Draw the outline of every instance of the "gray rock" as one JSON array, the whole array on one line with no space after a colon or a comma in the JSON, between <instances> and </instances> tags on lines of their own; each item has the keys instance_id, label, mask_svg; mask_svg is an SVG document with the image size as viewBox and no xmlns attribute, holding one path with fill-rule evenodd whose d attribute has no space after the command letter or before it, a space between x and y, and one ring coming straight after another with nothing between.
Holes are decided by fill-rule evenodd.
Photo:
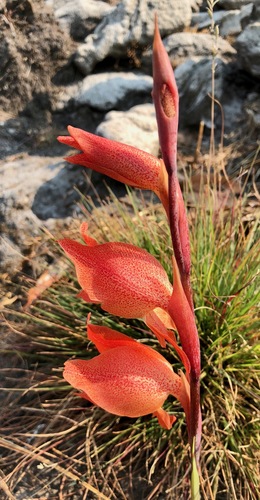
<instances>
[{"instance_id":1,"label":"gray rock","mask_svg":"<svg viewBox=\"0 0 260 500\"><path fill-rule=\"evenodd\" d=\"M75 96L80 92L81 84L79 83L73 83L75 84L67 85L65 86L60 89L59 96L56 102L53 106L53 111L58 111L58 112L62 111L68 107L74 100L74 96Z\"/></svg>"},{"instance_id":2,"label":"gray rock","mask_svg":"<svg viewBox=\"0 0 260 500\"><path fill-rule=\"evenodd\" d=\"M112 109L128 108L135 104L151 99L151 94L153 82L151 77L142 74L118 72L119 73L103 73L90 75L84 79L81 87L79 93L74 96L75 105L87 105L102 111L108 111Z\"/></svg>"},{"instance_id":3,"label":"gray rock","mask_svg":"<svg viewBox=\"0 0 260 500\"><path fill-rule=\"evenodd\" d=\"M0 181L5 198L12 198L18 202L22 206L28 208L32 201L35 193L42 183L54 178L60 170L64 167L64 161L57 157L32 156L26 154L22 157L18 157L8 162L2 161L0 165Z\"/></svg>"},{"instance_id":4,"label":"gray rock","mask_svg":"<svg viewBox=\"0 0 260 500\"><path fill-rule=\"evenodd\" d=\"M226 14L228 14L223 20L220 24L220 32L221 36L225 37L230 36L239 35L243 29L244 26L248 23L251 18L253 11L253 3L244 6L241 10L237 11L231 11Z\"/></svg>"},{"instance_id":5,"label":"gray rock","mask_svg":"<svg viewBox=\"0 0 260 500\"><path fill-rule=\"evenodd\" d=\"M193 125L198 125L202 119L207 127L211 129L211 105L212 85L212 58L206 58L199 61L188 60L174 71L177 82L180 96L180 124L186 126ZM243 92L239 92L240 88L237 79L238 75L237 70L237 66L232 63L227 63L221 59L216 58L215 63L215 99L220 102L224 115L224 120L225 132L228 133L235 130L245 122L244 99ZM220 107L216 102L215 109L214 125L217 130L221 130L222 122L222 116Z\"/></svg>"},{"instance_id":6,"label":"gray rock","mask_svg":"<svg viewBox=\"0 0 260 500\"><path fill-rule=\"evenodd\" d=\"M171 60L173 67L177 66L182 63L188 58L200 58L212 55L215 48L215 39L213 35L202 33L177 33L166 37L163 41L164 45ZM217 43L217 49L221 57L230 57L236 55L236 50L225 40L219 37Z\"/></svg>"},{"instance_id":7,"label":"gray rock","mask_svg":"<svg viewBox=\"0 0 260 500\"><path fill-rule=\"evenodd\" d=\"M126 112L112 111L106 114L105 119L97 128L96 133L109 139L119 141L138 148L157 156L159 148L157 125L155 114L155 110L153 104L144 104L135 106Z\"/></svg>"},{"instance_id":8,"label":"gray rock","mask_svg":"<svg viewBox=\"0 0 260 500\"><path fill-rule=\"evenodd\" d=\"M77 212L76 205L80 198L80 194L74 189L76 188L81 191L85 190L87 183L86 179L83 173L86 169L73 165L68 165L59 171L55 177L45 182L40 186L35 194L31 208L33 213L41 220L66 218Z\"/></svg>"},{"instance_id":9,"label":"gray rock","mask_svg":"<svg viewBox=\"0 0 260 500\"><path fill-rule=\"evenodd\" d=\"M57 9L63 7L67 2L67 0L45 0L45 4L53 8L53 9Z\"/></svg>"},{"instance_id":10,"label":"gray rock","mask_svg":"<svg viewBox=\"0 0 260 500\"><path fill-rule=\"evenodd\" d=\"M175 70L175 76L179 90L180 100L180 122L184 125L198 125L202 119L209 128L210 126L210 115L211 101L209 96L212 92L211 85L211 76L212 58L204 58L198 62L191 60L186 61ZM225 62L218 58L216 59L215 80L215 98L221 101L224 90L224 80L226 72L226 66Z\"/></svg>"},{"instance_id":11,"label":"gray rock","mask_svg":"<svg viewBox=\"0 0 260 500\"><path fill-rule=\"evenodd\" d=\"M247 26L243 32L239 36L236 41L236 45L238 57L238 60L241 66L252 75L256 77L260 78L260 22L256 22Z\"/></svg>"},{"instance_id":12,"label":"gray rock","mask_svg":"<svg viewBox=\"0 0 260 500\"><path fill-rule=\"evenodd\" d=\"M245 113L243 104L243 98L239 95L237 95L237 88L230 86L229 88L225 82L223 97L221 103L224 114L224 125L225 133L233 133L239 129L241 130L241 124L245 122ZM220 115L217 125L220 132L221 121L220 123ZM217 106L215 108L219 113L219 107ZM234 74L234 79L236 78L236 74Z\"/></svg>"},{"instance_id":13,"label":"gray rock","mask_svg":"<svg viewBox=\"0 0 260 500\"><path fill-rule=\"evenodd\" d=\"M21 196L20 200L13 195L7 194L5 190L0 198L0 270L15 273L20 269L23 261L24 261L23 248L24 246L28 245L28 240L39 234L39 221L28 207L27 196ZM7 179L5 179L4 185L7 185ZM8 182L12 182L11 178Z\"/></svg>"},{"instance_id":14,"label":"gray rock","mask_svg":"<svg viewBox=\"0 0 260 500\"><path fill-rule=\"evenodd\" d=\"M8 217L3 215L3 219L9 219L8 224L12 224L20 230L21 235L26 231L28 235L28 227L38 227L40 222L37 218L45 221L48 217L55 218L63 218L71 215L75 207L75 204L79 197L74 188L76 186L81 190L86 184L86 180L82 172L82 167L69 166L65 166L65 162L58 157L33 156L25 155L22 158L18 157L13 160L8 162L2 161L0 165L0 180L3 191L2 204L3 210L8 212ZM26 225L27 231L24 230Z\"/></svg>"},{"instance_id":15,"label":"gray rock","mask_svg":"<svg viewBox=\"0 0 260 500\"><path fill-rule=\"evenodd\" d=\"M203 27L203 23L206 23L206 27L209 27L211 23L209 15L207 12L194 12L192 15L191 20L191 24L190 22L191 27L196 27L197 31L201 29L201 24Z\"/></svg>"},{"instance_id":16,"label":"gray rock","mask_svg":"<svg viewBox=\"0 0 260 500\"><path fill-rule=\"evenodd\" d=\"M203 0L191 0L191 7L193 12L199 12L200 8L201 9L203 2Z\"/></svg>"},{"instance_id":17,"label":"gray rock","mask_svg":"<svg viewBox=\"0 0 260 500\"><path fill-rule=\"evenodd\" d=\"M217 44L213 35L206 33L198 33L186 32L184 33L175 33L163 39L163 42L171 61L173 68L175 68L184 62L188 59L192 59L198 61L203 58L213 54L221 56L222 59L229 59L236 55L236 50L225 40L221 37L218 37ZM152 49L150 48L143 53L141 61L142 61L142 69L151 74L152 74Z\"/></svg>"},{"instance_id":18,"label":"gray rock","mask_svg":"<svg viewBox=\"0 0 260 500\"><path fill-rule=\"evenodd\" d=\"M241 21L240 19L242 30L246 28L247 25L252 23L256 21L260 21L260 0L255 0L251 5L251 3L241 9ZM243 12L248 13L250 8L250 15L244 16L242 16ZM252 10L250 7L252 4Z\"/></svg>"},{"instance_id":19,"label":"gray rock","mask_svg":"<svg viewBox=\"0 0 260 500\"><path fill-rule=\"evenodd\" d=\"M53 6L55 17L63 29L69 31L73 38L80 40L84 39L87 35L89 33L94 30L96 26L103 18L114 10L114 7L100 0L64 0L58 4L53 1Z\"/></svg>"},{"instance_id":20,"label":"gray rock","mask_svg":"<svg viewBox=\"0 0 260 500\"><path fill-rule=\"evenodd\" d=\"M250 4L248 3L252 3L252 0L219 0L219 5L225 9L228 10L236 9L240 9L244 6ZM259 0L254 0L257 1Z\"/></svg>"},{"instance_id":21,"label":"gray rock","mask_svg":"<svg viewBox=\"0 0 260 500\"><path fill-rule=\"evenodd\" d=\"M245 102L245 111L247 116L248 122L249 130L251 133L257 131L259 132L260 128L260 107L259 94L258 94L254 92L247 96L247 98Z\"/></svg>"},{"instance_id":22,"label":"gray rock","mask_svg":"<svg viewBox=\"0 0 260 500\"><path fill-rule=\"evenodd\" d=\"M260 19L260 0L256 0L254 3L253 13L252 16L252 20L255 21L259 21Z\"/></svg>"},{"instance_id":23,"label":"gray rock","mask_svg":"<svg viewBox=\"0 0 260 500\"><path fill-rule=\"evenodd\" d=\"M154 15L156 10L159 14L159 22L161 35L165 36L175 31L178 31L190 24L191 14L191 4L190 0L149 0L122 0L116 7L112 13L105 17L92 34L87 37L84 44L79 47L74 58L75 63L84 74L89 74L98 62L103 60L108 56L119 57L126 56L129 51L137 46L144 46L152 42L154 30Z\"/></svg>"},{"instance_id":24,"label":"gray rock","mask_svg":"<svg viewBox=\"0 0 260 500\"><path fill-rule=\"evenodd\" d=\"M218 25L220 35L224 37L238 35L249 22L257 18L256 11L256 5L251 1L242 6L241 9L235 9L227 11L225 10L217 11L213 13L213 19L215 24ZM203 12L193 13L191 21L191 26L197 27L198 32L207 28L211 29L210 28L211 24L211 19L207 12ZM260 0L256 0L259 2L259 8L260 6Z\"/></svg>"},{"instance_id":25,"label":"gray rock","mask_svg":"<svg viewBox=\"0 0 260 500\"><path fill-rule=\"evenodd\" d=\"M210 17L207 12L203 12L201 13L197 13L193 14L191 21L191 25L196 27L199 31L208 28L210 28L212 22ZM240 11L238 10L233 10L228 12L225 10L219 10L221 11L217 11L213 12L213 19L215 24L219 25L219 27L224 23L225 19L229 18L230 16L239 15Z\"/></svg>"},{"instance_id":26,"label":"gray rock","mask_svg":"<svg viewBox=\"0 0 260 500\"><path fill-rule=\"evenodd\" d=\"M33 156L24 154L10 160L2 160L0 164L0 181L2 189L2 194L0 198L0 269L13 273L19 270L24 260L24 249L28 249L34 238L39 236L44 221L51 218L54 222L53 228L58 219L69 217L77 211L76 202L81 198L75 189L75 185L82 191L88 184L83 167L65 166L65 162L58 157Z\"/></svg>"},{"instance_id":27,"label":"gray rock","mask_svg":"<svg viewBox=\"0 0 260 500\"><path fill-rule=\"evenodd\" d=\"M106 15L112 12L115 9L107 3L103 1L99 0L88 0L87 2L84 0L64 0L61 5L57 9L57 4L54 3L54 8L56 4L55 17L62 21L67 22L66 19L70 20L71 16L79 15L83 19L89 18L93 20L100 20Z\"/></svg>"}]
</instances>

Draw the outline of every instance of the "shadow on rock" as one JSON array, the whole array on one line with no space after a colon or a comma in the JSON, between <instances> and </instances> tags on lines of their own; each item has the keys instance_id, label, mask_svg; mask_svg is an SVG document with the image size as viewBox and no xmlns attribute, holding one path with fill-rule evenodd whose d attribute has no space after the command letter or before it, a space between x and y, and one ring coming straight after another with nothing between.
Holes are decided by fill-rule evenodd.
<instances>
[{"instance_id":1,"label":"shadow on rock","mask_svg":"<svg viewBox=\"0 0 260 500\"><path fill-rule=\"evenodd\" d=\"M82 167L74 167L66 166L53 178L41 185L35 195L31 208L34 213L39 219L44 220L51 218L64 218L70 216L75 212L76 204L79 200L80 196L76 189L87 194L90 190L90 186L89 181Z\"/></svg>"}]
</instances>

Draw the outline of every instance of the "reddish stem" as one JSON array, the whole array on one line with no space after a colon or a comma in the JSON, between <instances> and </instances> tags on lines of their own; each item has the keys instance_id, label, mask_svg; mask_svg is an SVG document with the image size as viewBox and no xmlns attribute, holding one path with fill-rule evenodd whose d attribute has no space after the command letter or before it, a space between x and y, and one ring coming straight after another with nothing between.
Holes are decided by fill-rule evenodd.
<instances>
[{"instance_id":1,"label":"reddish stem","mask_svg":"<svg viewBox=\"0 0 260 500\"><path fill-rule=\"evenodd\" d=\"M200 349L199 338L196 325L194 311L191 309L183 288L180 277L179 271L176 260L173 257L173 262L174 284L173 291L168 308L170 314L175 324L179 334L182 347L190 362L190 383L191 397L190 420L190 426L189 433L191 441L191 445L194 437L196 438L196 457L198 463L201 437L201 423L200 400Z\"/></svg>"},{"instance_id":2,"label":"reddish stem","mask_svg":"<svg viewBox=\"0 0 260 500\"><path fill-rule=\"evenodd\" d=\"M177 143L179 102L178 91L176 83L169 58L161 39L156 18L155 21L155 31L153 51L153 78L154 82L153 95L156 113L160 143L163 158L169 178L169 219L172 241L174 252L180 272L181 278L186 295L191 307L193 307L192 293L190 283L190 271L191 265L189 236L187 219L185 207L177 175Z\"/></svg>"},{"instance_id":3,"label":"reddish stem","mask_svg":"<svg viewBox=\"0 0 260 500\"><path fill-rule=\"evenodd\" d=\"M191 445L195 436L196 457L198 463L201 431L200 394L200 350L199 339L195 321L190 276L191 263L188 224L185 207L177 175L177 143L179 100L177 87L169 58L162 42L158 28L157 16L155 22L155 30L153 50L153 77L154 81L153 96L158 126L160 145L169 180L169 220L171 235L175 258L173 264L174 275L173 292L169 305L169 312L175 322L183 349L189 359L191 367L190 377L191 385L191 415L190 433Z\"/></svg>"}]
</instances>

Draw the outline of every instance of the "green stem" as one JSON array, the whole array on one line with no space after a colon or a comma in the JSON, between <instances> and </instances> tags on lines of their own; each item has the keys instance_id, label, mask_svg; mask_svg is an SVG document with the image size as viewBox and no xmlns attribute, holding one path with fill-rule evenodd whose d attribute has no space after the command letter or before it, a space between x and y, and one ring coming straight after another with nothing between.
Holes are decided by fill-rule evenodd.
<instances>
[{"instance_id":1,"label":"green stem","mask_svg":"<svg viewBox=\"0 0 260 500\"><path fill-rule=\"evenodd\" d=\"M200 495L200 479L197 465L196 456L196 441L194 437L191 448L191 464L192 468L191 477L191 500L200 500L201 496Z\"/></svg>"},{"instance_id":2,"label":"green stem","mask_svg":"<svg viewBox=\"0 0 260 500\"><path fill-rule=\"evenodd\" d=\"M200 451L201 439L201 420L200 397L200 380L198 375L191 369L190 380L191 395L190 410L190 418L191 422L190 429L190 434L191 446L194 447L194 453L196 460L198 466L199 464Z\"/></svg>"}]
</instances>

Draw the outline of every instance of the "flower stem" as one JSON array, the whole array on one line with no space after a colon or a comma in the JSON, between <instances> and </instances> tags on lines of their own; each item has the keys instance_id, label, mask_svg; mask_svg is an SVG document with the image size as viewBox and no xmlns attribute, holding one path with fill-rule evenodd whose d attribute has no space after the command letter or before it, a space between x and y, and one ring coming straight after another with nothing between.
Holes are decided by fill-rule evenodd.
<instances>
[{"instance_id":1,"label":"flower stem","mask_svg":"<svg viewBox=\"0 0 260 500\"><path fill-rule=\"evenodd\" d=\"M199 500L199 476L198 472L201 434L200 385L200 346L195 317L190 279L191 264L188 222L184 202L177 175L177 145L179 102L178 90L170 60L161 39L158 27L157 16L155 22L155 31L153 49L153 77L154 81L153 96L158 126L159 137L163 160L168 174L169 196L169 209L168 213L171 236L174 254L173 263L173 291L168 306L168 311L172 318L179 334L182 347L190 362L190 390L191 394L189 428L189 436L191 447L192 470L191 485L192 500Z\"/></svg>"},{"instance_id":2,"label":"flower stem","mask_svg":"<svg viewBox=\"0 0 260 500\"><path fill-rule=\"evenodd\" d=\"M201 496L200 495L200 480L199 473L197 465L196 457L196 453L195 448L196 450L195 438L193 439L191 450L191 463L192 467L191 478L191 500L200 500Z\"/></svg>"}]
</instances>

